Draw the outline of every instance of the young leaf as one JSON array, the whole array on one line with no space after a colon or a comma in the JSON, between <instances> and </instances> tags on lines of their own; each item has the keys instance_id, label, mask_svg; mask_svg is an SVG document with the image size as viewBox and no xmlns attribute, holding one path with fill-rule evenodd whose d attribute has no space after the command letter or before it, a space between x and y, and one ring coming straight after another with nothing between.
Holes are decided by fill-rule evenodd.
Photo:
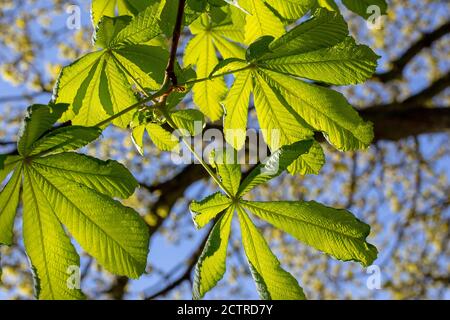
<instances>
[{"instance_id":1,"label":"young leaf","mask_svg":"<svg viewBox=\"0 0 450 320\"><path fill-rule=\"evenodd\" d=\"M192 218L197 229L202 228L218 215L220 213L227 209L232 204L232 200L222 194L222 193L218 192L212 195L211 195L199 202L193 201L190 205L190 210L192 214Z\"/></svg>"},{"instance_id":2,"label":"young leaf","mask_svg":"<svg viewBox=\"0 0 450 320\"><path fill-rule=\"evenodd\" d=\"M193 299L200 299L220 281L225 273L226 269L226 262L228 242L231 229L231 224L234 211L234 207L232 205L217 222L214 226L209 235L206 243L201 255L198 260L195 270L193 289Z\"/></svg>"},{"instance_id":3,"label":"young leaf","mask_svg":"<svg viewBox=\"0 0 450 320\"><path fill-rule=\"evenodd\" d=\"M153 142L160 150L165 151L177 151L179 147L179 140L170 132L160 126L160 125L152 123L148 123L145 127L149 135Z\"/></svg>"},{"instance_id":4,"label":"young leaf","mask_svg":"<svg viewBox=\"0 0 450 320\"><path fill-rule=\"evenodd\" d=\"M289 202L285 201L277 202L248 202L242 201L241 205L262 219L272 224L276 227L292 235L299 240L309 245L335 257L340 260L346 261L351 260L361 262L363 266L370 266L377 256L377 249L372 245L366 242L366 238L370 232L370 227L357 219L347 210L330 208L313 201L309 202Z\"/></svg>"},{"instance_id":5,"label":"young leaf","mask_svg":"<svg viewBox=\"0 0 450 320\"><path fill-rule=\"evenodd\" d=\"M250 172L240 185L237 195L241 197L258 185L262 184L278 176L302 155L308 152L313 144L313 140L304 140L306 141L301 141L288 145L282 147L276 151L267 159Z\"/></svg>"},{"instance_id":6,"label":"young leaf","mask_svg":"<svg viewBox=\"0 0 450 320\"><path fill-rule=\"evenodd\" d=\"M161 47L145 45L132 45L116 49L113 53L114 58L118 60L118 64L120 64L126 71L129 82L135 85L142 85L146 88L153 90L159 89L164 80L164 74L169 55L167 51Z\"/></svg>"},{"instance_id":7,"label":"young leaf","mask_svg":"<svg viewBox=\"0 0 450 320\"><path fill-rule=\"evenodd\" d=\"M297 174L305 175L310 174L318 174L324 165L326 161L324 152L320 144L315 140L311 147L307 153L303 154L288 167L288 172L292 174L292 175Z\"/></svg>"},{"instance_id":8,"label":"young leaf","mask_svg":"<svg viewBox=\"0 0 450 320\"><path fill-rule=\"evenodd\" d=\"M175 123L181 134L188 133L192 136L195 136L202 133L205 122L204 115L200 111L192 109L187 109L185 110L177 110L171 113L171 117L174 123Z\"/></svg>"},{"instance_id":9,"label":"young leaf","mask_svg":"<svg viewBox=\"0 0 450 320\"><path fill-rule=\"evenodd\" d=\"M265 240L243 209L238 207L238 215L240 223L242 235L242 240L249 266L257 288L260 298L267 300L301 300L306 299L302 289L295 278L288 272L281 268L280 263L276 257L271 251Z\"/></svg>"}]
</instances>

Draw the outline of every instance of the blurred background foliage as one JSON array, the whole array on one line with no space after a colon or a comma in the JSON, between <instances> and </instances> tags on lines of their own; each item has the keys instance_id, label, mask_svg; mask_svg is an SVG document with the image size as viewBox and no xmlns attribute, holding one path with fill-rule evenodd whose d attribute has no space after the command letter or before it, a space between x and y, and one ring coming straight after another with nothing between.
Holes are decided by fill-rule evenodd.
<instances>
[{"instance_id":1,"label":"blurred background foliage","mask_svg":"<svg viewBox=\"0 0 450 320\"><path fill-rule=\"evenodd\" d=\"M364 85L339 88L365 118L375 122L376 138L371 148L365 152L341 153L326 147L327 164L319 176L282 176L267 186L258 188L251 196L258 199L316 199L334 207L345 207L373 227L370 240L381 252L375 263L381 270L381 290L369 290L366 284L369 274L356 263L340 263L295 241L290 237L264 224L259 224L284 266L296 276L310 299L449 299L450 252L448 246L450 235L449 231L450 117L448 108L450 104L450 3L446 1L422 0L392 0L381 30L370 30L363 19L344 9L343 13L349 22L351 32L360 42L370 45L382 58L377 75ZM144 157L140 156L132 145L128 132L109 128L100 141L85 149L87 153L103 158L114 158L127 165L141 183L141 189L125 203L137 209L149 225L152 232L148 271L141 279L132 281L109 274L87 256L82 256L83 289L91 299L191 298L191 274L206 234L195 230L187 206L191 199L197 199L211 192L214 186L206 180L199 165L177 166L170 161L169 155L161 153L149 143ZM18 128L26 107L33 102L47 102L51 97L53 84L61 68L92 48L89 8L90 1L64 1L0 0L0 152L13 150ZM33 299L32 279L23 247L19 220L16 224L16 246L0 248L2 270L0 299ZM239 227L234 226L226 276L206 298L233 299L257 298L240 245ZM65 11L69 5L79 5L81 9L82 29L76 30L67 29L66 20L70 15ZM189 37L187 31L183 36L184 44Z\"/></svg>"}]
</instances>

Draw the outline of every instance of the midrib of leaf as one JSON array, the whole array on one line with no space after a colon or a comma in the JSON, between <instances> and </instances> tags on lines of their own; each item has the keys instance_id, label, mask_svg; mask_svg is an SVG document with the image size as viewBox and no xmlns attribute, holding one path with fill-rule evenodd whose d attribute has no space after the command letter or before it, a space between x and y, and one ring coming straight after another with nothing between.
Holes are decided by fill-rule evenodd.
<instances>
[{"instance_id":1,"label":"midrib of leaf","mask_svg":"<svg viewBox=\"0 0 450 320\"><path fill-rule=\"evenodd\" d=\"M254 256L256 260L257 268L257 270L262 270L258 257L250 229L247 223L247 219L249 219L247 213L239 206L236 207L239 216L241 217L240 222L241 226L245 228L246 232L249 236L252 251Z\"/></svg>"},{"instance_id":2,"label":"midrib of leaf","mask_svg":"<svg viewBox=\"0 0 450 320\"><path fill-rule=\"evenodd\" d=\"M271 114L271 120L267 121L261 121L265 123L269 122L273 122L282 135L281 143L283 146L283 139L289 143L291 143L300 140L298 139L293 139L293 137L289 135L287 131L285 130L284 126L281 125L280 121L277 116L277 113L273 111L273 108L270 100L262 88L261 83L260 86L260 91L261 91L265 101ZM270 87L270 84L265 81L266 80L262 78L257 80L258 82L263 81L264 81L266 86ZM286 107L284 111L290 113L288 109ZM273 142L271 141L267 141L267 144L269 145ZM296 117L295 116L291 114L294 119ZM282 104L279 100L279 104L282 105ZM269 115L264 115L265 118ZM273 93L272 91L273 95L275 95L274 91ZM261 114L261 112L258 113Z\"/></svg>"},{"instance_id":3,"label":"midrib of leaf","mask_svg":"<svg viewBox=\"0 0 450 320\"><path fill-rule=\"evenodd\" d=\"M37 213L39 224L40 235L43 237L44 232L43 231L41 219L41 215L39 209L39 202L37 199L36 194L33 187L33 183L31 183L30 184L30 190L32 191L32 195L37 207L38 211ZM50 269L49 271L47 259L44 259L45 269L46 271L45 276L49 285L53 300L55 296L52 282L48 276L50 273ZM33 180L36 184L38 182L34 179L33 175L30 174L29 170L32 169L28 166L25 166L25 167L24 171L28 178L30 182ZM46 250L45 246L42 246L42 251L44 256L47 257ZM49 199L45 198L50 207L54 213L52 206L48 203L48 200ZM55 217L59 222L59 220L56 215L55 216ZM42 243L45 242L41 240Z\"/></svg>"},{"instance_id":4,"label":"midrib of leaf","mask_svg":"<svg viewBox=\"0 0 450 320\"><path fill-rule=\"evenodd\" d=\"M232 112L230 113L230 117L233 118L234 118L235 113L238 111L238 108L232 108ZM244 82L245 83L250 80L248 79L251 78L252 74L251 70L250 72L249 70L246 78ZM239 92L239 96L241 96L245 89L245 85L242 85ZM236 72L234 73L237 73L242 71L244 70L240 70Z\"/></svg>"},{"instance_id":5,"label":"midrib of leaf","mask_svg":"<svg viewBox=\"0 0 450 320\"><path fill-rule=\"evenodd\" d=\"M118 67L130 77L135 84L140 90L141 92L147 96L149 96L148 95L144 87L143 86L131 73L119 60L116 56L113 50L111 53L111 56ZM113 99L113 97L115 101L115 95L110 95L112 100ZM116 100L116 104L117 106L117 102Z\"/></svg>"},{"instance_id":6,"label":"midrib of leaf","mask_svg":"<svg viewBox=\"0 0 450 320\"><path fill-rule=\"evenodd\" d=\"M89 221L95 226L97 230L103 234L109 239L113 241L118 247L129 255L131 259L132 259L137 263L135 264L139 264L139 261L136 260L132 254L128 253L128 251L118 242L97 224L87 215L83 213L83 211L78 208L66 195L60 192L59 191L57 187L53 184L43 175L37 170L36 169L31 167L38 175L42 177L43 180L59 194L70 204L79 212ZM93 192L95 192L94 189Z\"/></svg>"},{"instance_id":7,"label":"midrib of leaf","mask_svg":"<svg viewBox=\"0 0 450 320\"><path fill-rule=\"evenodd\" d=\"M244 201L243 200L242 204L248 207L253 208L259 211L265 211L269 213L274 216L279 216L279 218L283 218L287 221L298 221L304 224L308 225L329 231L329 232L357 240L357 241L361 241L361 238L356 236L341 232L338 231L325 226L310 222L311 221L306 221L302 219L296 219L292 217L284 215L283 212L275 212L266 210L255 206L250 203L252 202Z\"/></svg>"}]
</instances>

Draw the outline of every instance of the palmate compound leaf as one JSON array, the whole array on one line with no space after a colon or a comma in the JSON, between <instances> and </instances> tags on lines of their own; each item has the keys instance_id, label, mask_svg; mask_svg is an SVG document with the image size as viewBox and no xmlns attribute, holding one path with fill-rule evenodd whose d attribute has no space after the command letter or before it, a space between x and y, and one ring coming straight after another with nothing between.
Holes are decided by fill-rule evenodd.
<instances>
[{"instance_id":1,"label":"palmate compound leaf","mask_svg":"<svg viewBox=\"0 0 450 320\"><path fill-rule=\"evenodd\" d=\"M129 17L103 17L98 27L95 38L96 44L101 50L89 53L62 69L54 89L54 100L58 103L66 103L70 105L69 110L62 115L62 121L71 120L74 125L92 126L134 104L137 100L133 87L138 91L158 90L164 79L164 71L168 58L168 51L162 48L144 44L161 33L157 18L158 6L151 5L130 20ZM114 120L113 124L125 128L131 120L132 115L128 113Z\"/></svg>"},{"instance_id":2,"label":"palmate compound leaf","mask_svg":"<svg viewBox=\"0 0 450 320\"><path fill-rule=\"evenodd\" d=\"M312 140L299 142L283 147L250 172L240 184L237 193L230 193L234 200L219 192L212 195L201 201L194 201L189 205L196 228L202 228L212 220L216 220L196 267L193 295L194 299L200 299L222 279L226 269L226 250L230 233L232 215L237 209L241 228L242 240L252 274L261 299L306 299L303 291L293 276L281 268L278 259L274 256L260 232L256 228L244 209L311 246L344 261L352 260L360 262L365 266L369 265L377 258L377 249L365 241L370 232L369 226L357 219L349 211L330 208L315 202L255 202L243 200L242 197L253 188L278 176L298 159L299 155L306 153L314 144ZM235 182L240 180L240 173L232 174L235 164L223 163L218 173L228 177L221 182L231 191ZM221 157L214 156L216 160Z\"/></svg>"},{"instance_id":3,"label":"palmate compound leaf","mask_svg":"<svg viewBox=\"0 0 450 320\"><path fill-rule=\"evenodd\" d=\"M235 8L229 7L229 18L220 23L214 23L207 14L203 14L195 21L191 24L190 29L194 36L187 44L184 56L184 66L195 65L196 67L197 78L204 78L208 77L218 63L217 52L225 59L233 57L244 58L245 50L236 43L243 41L243 31L241 23L243 13ZM207 117L214 121L219 119L223 113L223 109L220 103L225 95L227 89L223 78L217 78L210 81L205 81L198 83L193 86L193 98L194 102Z\"/></svg>"},{"instance_id":4,"label":"palmate compound leaf","mask_svg":"<svg viewBox=\"0 0 450 320\"><path fill-rule=\"evenodd\" d=\"M354 41L347 37L348 31L346 24L340 15L323 9L317 9L310 20L304 22L271 43L262 39L249 47L247 69L243 66L244 62L230 59L222 62L217 66L214 72L227 71L233 66L237 69L235 81L224 101L226 112L224 123L225 136L228 142L238 149L244 146L245 138L241 133L240 138L232 132L245 132L249 94L253 92L257 117L266 142L273 151L284 145L312 137L314 131L322 131L331 144L341 151L367 148L373 139L373 129L371 124L364 122L341 94L333 90L309 83L285 73L280 69L292 67L282 64L270 65L270 57L292 57L307 55L312 59L307 63L316 66L312 68L292 69L292 73L298 72L297 76L301 75L324 82L345 83L361 82L371 76L375 68L377 56L366 47L355 46ZM318 173L324 162L324 155L319 145L315 144L309 153L303 156L288 169L292 173ZM344 59L336 68L340 70L336 74L326 61L328 53L337 49L342 50L342 56L331 56ZM355 57L346 62L344 57L351 57L353 53ZM315 74L313 68L323 71ZM364 54L355 54L355 50Z\"/></svg>"},{"instance_id":5,"label":"palmate compound leaf","mask_svg":"<svg viewBox=\"0 0 450 320\"><path fill-rule=\"evenodd\" d=\"M41 299L76 299L83 298L82 292L70 284L70 277L79 265L79 258L63 227L76 239L78 243L106 269L117 274L137 278L145 269L149 238L147 226L135 211L110 197L125 198L130 196L138 185L135 179L122 165L115 161L102 161L88 156L70 152L53 153L57 150L65 151L85 145L93 140L93 133L101 134L97 128L76 129L78 139L76 143L69 137L66 143L59 139L54 139L61 133L61 129L51 130L52 121L57 121L57 110L63 110L65 106L59 105L44 106L33 104L29 109L18 145L19 156L7 157L0 172L3 181L8 172L14 170L13 175L0 194L0 243L11 244L12 240L14 216L18 205L20 185L23 189L23 231L25 248L30 259L35 276L37 297ZM53 119L46 122L41 119ZM44 145L50 148L45 150ZM35 146L39 152L35 152Z\"/></svg>"},{"instance_id":6,"label":"palmate compound leaf","mask_svg":"<svg viewBox=\"0 0 450 320\"><path fill-rule=\"evenodd\" d=\"M308 245L331 255L340 260L347 261L351 260L360 262L364 266L371 265L377 256L377 249L372 245L366 242L366 238L370 232L370 227L356 218L347 210L330 208L313 201L309 202L290 202L286 201L274 202L258 202L242 201L241 205L262 219L270 223L276 227L290 234L300 241Z\"/></svg>"}]
</instances>

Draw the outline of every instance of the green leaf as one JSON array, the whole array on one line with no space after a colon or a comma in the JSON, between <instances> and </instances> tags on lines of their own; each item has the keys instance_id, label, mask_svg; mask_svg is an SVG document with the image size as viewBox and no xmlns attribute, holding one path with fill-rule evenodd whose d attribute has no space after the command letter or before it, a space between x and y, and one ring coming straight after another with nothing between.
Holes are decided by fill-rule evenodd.
<instances>
[{"instance_id":1,"label":"green leaf","mask_svg":"<svg viewBox=\"0 0 450 320\"><path fill-rule=\"evenodd\" d=\"M239 188L238 195L239 197L244 195L258 185L262 184L278 176L302 155L308 152L313 144L313 140L297 141L291 145L284 146L276 151L262 163L252 170L242 182Z\"/></svg>"},{"instance_id":2,"label":"green leaf","mask_svg":"<svg viewBox=\"0 0 450 320\"><path fill-rule=\"evenodd\" d=\"M132 175L123 165L116 161L109 160L103 161L86 155L74 153L61 153L46 157L33 160L33 166L43 172L47 172L52 175L64 179L68 179L79 184L87 187L105 195L112 197L127 198L133 194L135 190L139 185Z\"/></svg>"},{"instance_id":3,"label":"green leaf","mask_svg":"<svg viewBox=\"0 0 450 320\"><path fill-rule=\"evenodd\" d=\"M386 0L342 0L342 3L349 9L364 18L367 19L372 16L375 12L371 10L370 6L377 6L380 11L379 11L382 15L386 14L388 6Z\"/></svg>"},{"instance_id":4,"label":"green leaf","mask_svg":"<svg viewBox=\"0 0 450 320\"><path fill-rule=\"evenodd\" d=\"M33 177L35 188L41 190L42 195L51 206L60 222L65 225L70 233L85 250L96 259L106 269L115 274L136 278L140 276L145 270L148 247L148 230L144 222L135 211L127 207L105 195L78 182L86 178L84 173L73 172L70 176L61 176L61 170L42 166L43 161L45 165L46 158L42 158L39 163L30 165L29 172ZM60 162L67 163L73 160L71 152L57 155ZM82 162L78 166L83 167L90 166ZM48 159L56 156L49 156Z\"/></svg>"},{"instance_id":5,"label":"green leaf","mask_svg":"<svg viewBox=\"0 0 450 320\"><path fill-rule=\"evenodd\" d=\"M316 0L265 0L267 4L277 11L283 18L290 20L295 20L304 16L310 9L314 7Z\"/></svg>"},{"instance_id":6,"label":"green leaf","mask_svg":"<svg viewBox=\"0 0 450 320\"><path fill-rule=\"evenodd\" d=\"M285 54L290 55L313 51L333 46L342 41L348 36L348 29L347 24L341 15L337 12L333 12L323 9L316 9L310 19L298 25L282 36L271 43L269 49L274 53L272 54L279 57Z\"/></svg>"},{"instance_id":7,"label":"green leaf","mask_svg":"<svg viewBox=\"0 0 450 320\"><path fill-rule=\"evenodd\" d=\"M237 29L233 24L213 24L207 14L203 14L200 18L195 21L190 27L194 36L189 42L186 47L184 58L184 65L196 65L197 78L207 78L214 69L218 63L217 52L221 54L223 58L244 58L244 49L235 43L230 41L230 39L241 39L243 36L242 30ZM217 78L212 80L200 82L193 86L193 99L195 104L199 106L200 110L213 121L217 120L223 115L223 109L220 103L226 93L227 89L223 78Z\"/></svg>"},{"instance_id":8,"label":"green leaf","mask_svg":"<svg viewBox=\"0 0 450 320\"><path fill-rule=\"evenodd\" d=\"M241 166L238 160L237 155L234 149L230 150L225 148L214 153L214 165L221 179L223 185L228 192L233 196L237 194L239 188L241 177Z\"/></svg>"},{"instance_id":9,"label":"green leaf","mask_svg":"<svg viewBox=\"0 0 450 320\"><path fill-rule=\"evenodd\" d=\"M228 242L231 229L231 224L234 211L234 207L229 207L226 212L217 222L210 233L207 241L201 255L198 260L195 271L193 289L193 299L200 299L220 281L225 273L226 269L226 262Z\"/></svg>"},{"instance_id":10,"label":"green leaf","mask_svg":"<svg viewBox=\"0 0 450 320\"><path fill-rule=\"evenodd\" d=\"M0 166L0 182L2 182L18 165L21 159L23 159L19 156L3 155L2 154L0 158L3 158L3 166Z\"/></svg>"},{"instance_id":11,"label":"green leaf","mask_svg":"<svg viewBox=\"0 0 450 320\"><path fill-rule=\"evenodd\" d=\"M271 9L267 6L263 0L239 0L240 5L249 13L246 17L245 34L245 43L249 44L253 42L257 39L263 36L272 36L277 38L285 33L284 25Z\"/></svg>"},{"instance_id":12,"label":"green leaf","mask_svg":"<svg viewBox=\"0 0 450 320\"><path fill-rule=\"evenodd\" d=\"M56 153L66 151L70 151L78 149L90 143L98 138L102 132L101 128L93 127L71 126L63 127L51 131L33 144L31 147L30 156L34 156L43 153Z\"/></svg>"},{"instance_id":13,"label":"green leaf","mask_svg":"<svg viewBox=\"0 0 450 320\"><path fill-rule=\"evenodd\" d=\"M110 98L107 101L102 103L104 109L110 116L118 113L127 107L136 104L138 101L130 87L125 74L120 63L117 59L113 59L116 57L112 54L107 61L105 65L106 84L104 84L107 91L103 93ZM132 114L128 113L114 120L113 123L117 126L124 128L129 124L132 118ZM102 94L102 89L99 93ZM104 80L102 77L101 82Z\"/></svg>"},{"instance_id":14,"label":"green leaf","mask_svg":"<svg viewBox=\"0 0 450 320\"><path fill-rule=\"evenodd\" d=\"M204 115L200 111L192 109L186 109L184 110L177 110L171 113L170 115L173 121L176 125L179 130L181 135L186 135L195 136L202 133L205 123Z\"/></svg>"},{"instance_id":15,"label":"green leaf","mask_svg":"<svg viewBox=\"0 0 450 320\"><path fill-rule=\"evenodd\" d=\"M208 77L210 73L218 62L211 35L207 34L200 34L191 39L186 48L184 61L185 65L196 65L197 78L203 78ZM222 98L226 92L226 86L224 80L219 78L209 81L205 81L198 83L193 86L193 99L195 104L199 107L201 111L213 121L217 120L222 116L223 110L220 104Z\"/></svg>"},{"instance_id":16,"label":"green leaf","mask_svg":"<svg viewBox=\"0 0 450 320\"><path fill-rule=\"evenodd\" d=\"M268 300L293 300L306 299L302 289L295 278L288 272L281 268L280 263L276 257L271 251L264 238L244 211L238 206L238 214L241 228L242 240L245 251L252 275L256 284L257 290L261 299Z\"/></svg>"},{"instance_id":17,"label":"green leaf","mask_svg":"<svg viewBox=\"0 0 450 320\"><path fill-rule=\"evenodd\" d=\"M199 229L205 226L220 213L227 209L232 204L232 200L222 194L222 193L218 192L211 195L201 201L192 201L190 205L190 209L195 226Z\"/></svg>"},{"instance_id":18,"label":"green leaf","mask_svg":"<svg viewBox=\"0 0 450 320\"><path fill-rule=\"evenodd\" d=\"M0 194L0 243L11 244L14 218L18 205L21 184L24 191L22 195L23 209L23 231L25 248L30 259L35 277L36 295L41 299L79 299L84 297L81 291L70 286L70 279L75 281L72 285L76 288L77 282L72 277L79 267L79 258L62 224L66 227L68 231L87 252L97 259L100 264L108 270L119 275L136 278L144 272L146 264L149 238L148 228L137 212L123 205L111 197L129 197L134 191L138 184L128 170L116 161L103 161L84 155L68 152L53 154L43 157L43 154L79 147L97 136L100 132L98 128L87 128L73 127L72 131L67 127L50 130L51 126L66 108L52 110L55 106L35 106L29 107L29 113L22 130L21 138L18 143L23 156L8 156L3 161L3 167L0 171L1 181L14 169L12 177Z\"/></svg>"},{"instance_id":19,"label":"green leaf","mask_svg":"<svg viewBox=\"0 0 450 320\"><path fill-rule=\"evenodd\" d=\"M116 7L117 7L119 15L135 15L144 10L153 0L149 1L150 0L93 0L92 3L91 16L94 27L98 24L103 16L107 16L111 17L115 16L116 11Z\"/></svg>"},{"instance_id":20,"label":"green leaf","mask_svg":"<svg viewBox=\"0 0 450 320\"><path fill-rule=\"evenodd\" d=\"M315 140L311 147L307 153L303 154L288 167L288 172L294 175L295 174L307 175L308 174L318 174L324 165L326 161L324 153L322 148L320 144Z\"/></svg>"},{"instance_id":21,"label":"green leaf","mask_svg":"<svg viewBox=\"0 0 450 320\"><path fill-rule=\"evenodd\" d=\"M246 59L248 62L252 62L262 56L266 54L270 51L269 47L274 38L273 36L263 36L259 38L256 41L249 45L249 46L246 52Z\"/></svg>"},{"instance_id":22,"label":"green leaf","mask_svg":"<svg viewBox=\"0 0 450 320\"><path fill-rule=\"evenodd\" d=\"M36 294L37 298L45 300L52 299L82 299L85 297L79 289L73 289L68 286L70 275L69 271L74 268L79 268L79 257L59 221L56 215L55 208L52 208L45 194L45 191L39 183L39 176L31 169L25 166L23 201L24 205L23 214L23 233L25 249L30 260L34 274L36 285Z\"/></svg>"},{"instance_id":23,"label":"green leaf","mask_svg":"<svg viewBox=\"0 0 450 320\"><path fill-rule=\"evenodd\" d=\"M153 4L146 7L144 11L138 13L127 26L118 33L116 37L112 40L110 44L112 47L120 45L125 45L140 44L149 41L154 38L161 33L158 21L158 10L159 12L158 4Z\"/></svg>"},{"instance_id":24,"label":"green leaf","mask_svg":"<svg viewBox=\"0 0 450 320\"><path fill-rule=\"evenodd\" d=\"M351 260L360 262L365 266L371 265L377 256L377 249L372 245L366 242L366 238L370 232L370 227L356 218L347 210L330 208L313 201L309 202L292 202L282 201L280 202L242 202L243 206L262 219L272 224L277 228L282 230L290 234L300 241L331 255L340 260L348 261Z\"/></svg>"},{"instance_id":25,"label":"green leaf","mask_svg":"<svg viewBox=\"0 0 450 320\"><path fill-rule=\"evenodd\" d=\"M135 86L142 91L149 89L154 90L158 89L163 81L165 67L167 63L168 55L167 51L161 48L143 45L131 45L108 51L104 50L86 55L72 64L63 69L55 87L55 101L71 104L69 111L63 116L62 121L72 120L72 124L90 126L96 124L110 116L119 112L138 101L131 86ZM128 113L114 120L114 124L125 129L131 120L132 114Z\"/></svg>"},{"instance_id":26,"label":"green leaf","mask_svg":"<svg viewBox=\"0 0 450 320\"><path fill-rule=\"evenodd\" d=\"M288 105L292 107L299 116L317 131L322 131L327 139L332 144L338 149L344 151L362 149L368 148L373 138L373 128L371 123L364 121L347 101L342 94L327 88L314 85L276 72L266 71L258 73L269 82L271 87L278 90L279 94L283 97Z\"/></svg>"},{"instance_id":27,"label":"green leaf","mask_svg":"<svg viewBox=\"0 0 450 320\"><path fill-rule=\"evenodd\" d=\"M357 84L362 83L371 77L375 71L377 66L377 61L379 57L368 47L363 45L357 45L352 37L347 37L344 41L332 47L304 53L290 55L283 53L280 55L273 54L265 57L257 63L257 66L282 73L330 84L340 85Z\"/></svg>"},{"instance_id":28,"label":"green leaf","mask_svg":"<svg viewBox=\"0 0 450 320\"><path fill-rule=\"evenodd\" d=\"M224 73L235 72L242 71L242 69L248 69L249 67L248 63L244 60L237 58L229 58L227 59L221 60L214 68L212 72L210 73L209 77L219 76L220 75Z\"/></svg>"},{"instance_id":29,"label":"green leaf","mask_svg":"<svg viewBox=\"0 0 450 320\"><path fill-rule=\"evenodd\" d=\"M289 104L283 103L282 97L270 83L259 73L255 73L254 96L254 101L258 120L265 140L272 151L276 150L282 146L294 143L294 142L310 138L314 135L311 128L292 108Z\"/></svg>"},{"instance_id":30,"label":"green leaf","mask_svg":"<svg viewBox=\"0 0 450 320\"><path fill-rule=\"evenodd\" d=\"M142 45L131 45L113 51L114 56L132 77L130 82L136 84L135 82L137 82L141 85L151 90L158 90L164 81L165 70L168 60L169 54L166 50L156 46Z\"/></svg>"},{"instance_id":31,"label":"green leaf","mask_svg":"<svg viewBox=\"0 0 450 320\"><path fill-rule=\"evenodd\" d=\"M22 168L20 165L15 170L11 178L4 188L0 193L0 244L11 245L13 241L13 235L14 219L16 215L16 211L19 203L20 188L21 182L21 174Z\"/></svg>"},{"instance_id":32,"label":"green leaf","mask_svg":"<svg viewBox=\"0 0 450 320\"><path fill-rule=\"evenodd\" d=\"M123 29L130 23L132 18L128 16L113 17L103 16L96 31L94 35L94 42L98 47L103 48L109 48L112 40L116 37L119 32Z\"/></svg>"},{"instance_id":33,"label":"green leaf","mask_svg":"<svg viewBox=\"0 0 450 320\"><path fill-rule=\"evenodd\" d=\"M152 123L148 123L145 127L149 135L153 142L160 150L165 151L178 151L179 147L179 141L174 135L157 124Z\"/></svg>"},{"instance_id":34,"label":"green leaf","mask_svg":"<svg viewBox=\"0 0 450 320\"><path fill-rule=\"evenodd\" d=\"M46 131L50 129L53 125L61 116L68 106L65 104L58 104L54 105L33 105L29 107L22 126L19 133L18 149L19 155L26 156L32 151L32 147L35 141L39 139Z\"/></svg>"},{"instance_id":35,"label":"green leaf","mask_svg":"<svg viewBox=\"0 0 450 320\"><path fill-rule=\"evenodd\" d=\"M225 140L237 150L243 149L246 139L246 132L248 116L248 107L250 99L250 95L252 90L252 71L245 71L237 74L234 82L226 98L223 102L223 105L225 109L224 126Z\"/></svg>"}]
</instances>

